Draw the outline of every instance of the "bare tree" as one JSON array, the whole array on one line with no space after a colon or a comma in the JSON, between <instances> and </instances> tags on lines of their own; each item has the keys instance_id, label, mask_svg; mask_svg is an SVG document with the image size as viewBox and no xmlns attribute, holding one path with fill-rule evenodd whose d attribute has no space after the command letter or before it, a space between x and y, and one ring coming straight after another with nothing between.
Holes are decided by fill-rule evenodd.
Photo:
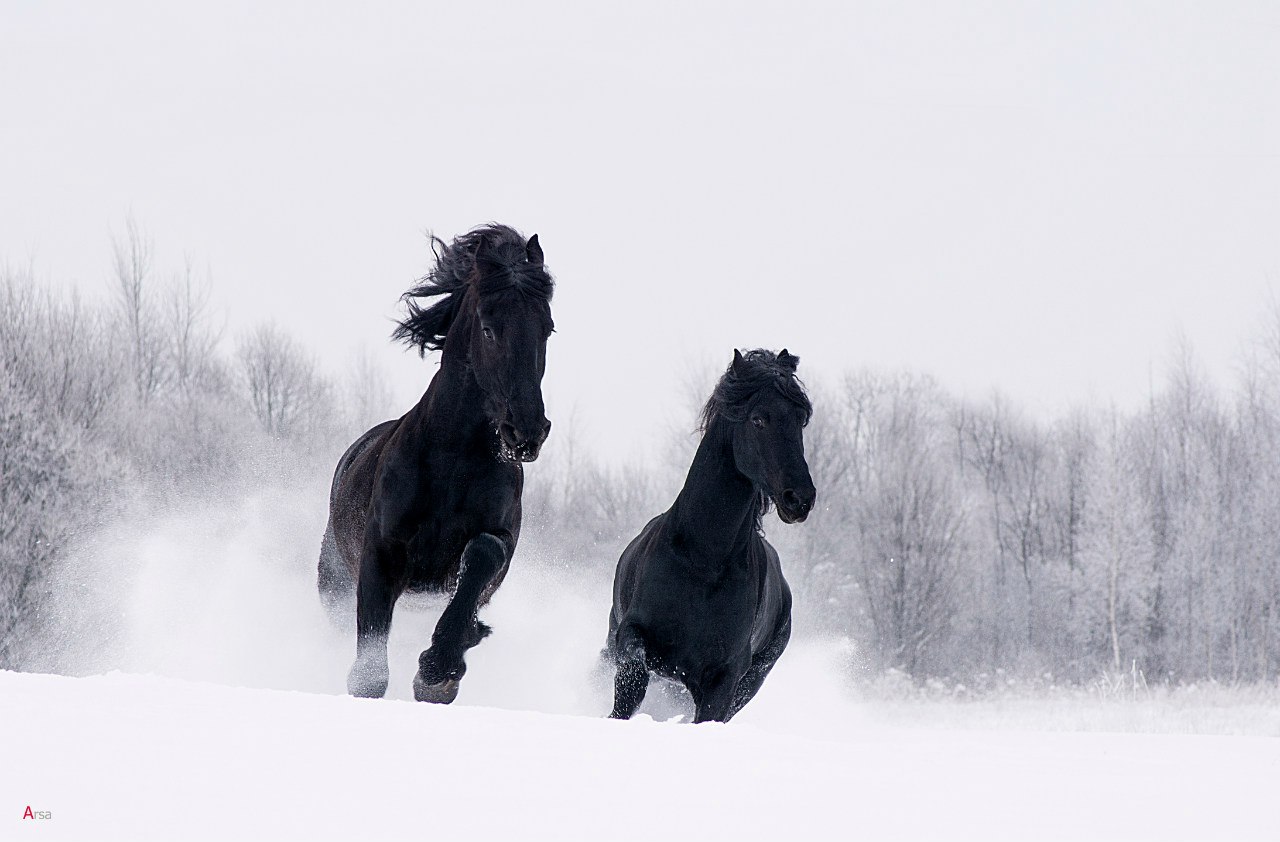
<instances>
[{"instance_id":1,"label":"bare tree","mask_svg":"<svg viewBox=\"0 0 1280 842\"><path fill-rule=\"evenodd\" d=\"M77 498L78 484L72 462L75 444L68 438L56 437L9 373L0 368L0 668L17 668L23 663L25 643L36 627L52 564L66 530L66 511Z\"/></svg>"},{"instance_id":2,"label":"bare tree","mask_svg":"<svg viewBox=\"0 0 1280 842\"><path fill-rule=\"evenodd\" d=\"M348 431L351 436L358 435L376 424L393 417L394 409L392 390L384 373L366 347L361 347L352 357L342 382L342 394Z\"/></svg>"},{"instance_id":3,"label":"bare tree","mask_svg":"<svg viewBox=\"0 0 1280 842\"><path fill-rule=\"evenodd\" d=\"M238 355L251 406L263 430L273 437L284 438L313 429L320 421L316 416L328 391L327 386L317 373L313 361L294 340L273 324L262 324L242 336L238 344Z\"/></svg>"},{"instance_id":4,"label":"bare tree","mask_svg":"<svg viewBox=\"0 0 1280 842\"><path fill-rule=\"evenodd\" d=\"M196 280L191 260L188 256L180 273L176 276L168 290L164 315L168 330L167 345L174 384L183 396L190 397L191 391L207 381L211 372L214 353L221 331L214 327L211 303L211 287L208 280Z\"/></svg>"},{"instance_id":5,"label":"bare tree","mask_svg":"<svg viewBox=\"0 0 1280 842\"><path fill-rule=\"evenodd\" d=\"M85 306L75 293L61 301L46 291L38 290L29 270L18 272L7 269L0 273L0 364L21 390L45 412L65 419L79 429L92 429L98 424L109 405L116 399L120 378L120 351L102 314Z\"/></svg>"},{"instance_id":6,"label":"bare tree","mask_svg":"<svg viewBox=\"0 0 1280 842\"><path fill-rule=\"evenodd\" d=\"M952 486L941 433L944 428L938 416L946 410L932 380L904 377L882 379L865 376L846 379L846 392L855 426L856 519L858 540L856 567L880 661L912 673L929 662L928 653L949 626L954 614L954 587L963 517Z\"/></svg>"},{"instance_id":7,"label":"bare tree","mask_svg":"<svg viewBox=\"0 0 1280 842\"><path fill-rule=\"evenodd\" d=\"M138 400L145 404L161 389L166 377L166 350L151 282L154 251L153 242L141 231L133 217L126 220L125 238L113 240L114 260L114 290L117 308L128 344L128 362Z\"/></svg>"}]
</instances>

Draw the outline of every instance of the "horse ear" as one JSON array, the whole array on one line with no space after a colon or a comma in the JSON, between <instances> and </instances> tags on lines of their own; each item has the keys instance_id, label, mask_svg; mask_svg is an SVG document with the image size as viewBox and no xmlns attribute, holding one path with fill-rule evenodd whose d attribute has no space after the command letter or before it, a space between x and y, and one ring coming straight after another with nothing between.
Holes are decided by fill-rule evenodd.
<instances>
[{"instance_id":1,"label":"horse ear","mask_svg":"<svg viewBox=\"0 0 1280 842\"><path fill-rule=\"evenodd\" d=\"M475 251L475 261L477 265L484 261L488 260L487 238L481 236L478 240Z\"/></svg>"},{"instance_id":2,"label":"horse ear","mask_svg":"<svg viewBox=\"0 0 1280 842\"><path fill-rule=\"evenodd\" d=\"M779 354L777 359L780 365L785 368L794 373L798 369L799 358L798 356L790 354L788 350L784 348Z\"/></svg>"},{"instance_id":3,"label":"horse ear","mask_svg":"<svg viewBox=\"0 0 1280 842\"><path fill-rule=\"evenodd\" d=\"M731 371L735 374L741 374L744 367L744 360L743 356L738 349L735 348L733 359L731 365Z\"/></svg>"},{"instance_id":4,"label":"horse ear","mask_svg":"<svg viewBox=\"0 0 1280 842\"><path fill-rule=\"evenodd\" d=\"M526 254L529 263L537 265L544 263L544 254L539 242L538 236L535 232L528 240L526 246Z\"/></svg>"}]
</instances>

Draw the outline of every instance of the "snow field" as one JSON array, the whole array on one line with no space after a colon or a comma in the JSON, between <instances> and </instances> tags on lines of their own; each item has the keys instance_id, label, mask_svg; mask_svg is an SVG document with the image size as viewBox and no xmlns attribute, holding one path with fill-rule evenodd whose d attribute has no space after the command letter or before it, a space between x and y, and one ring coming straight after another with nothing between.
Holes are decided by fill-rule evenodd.
<instances>
[{"instance_id":1,"label":"snow field","mask_svg":"<svg viewBox=\"0 0 1280 842\"><path fill-rule=\"evenodd\" d=\"M412 839L1275 839L1274 792L1280 776L1280 744L1269 738L948 730L875 726L840 730L822 741L740 723L694 727L644 718L623 723L587 717L247 689L124 674L86 678L0 673L5 712L0 739L6 749L0 788L6 795L3 838L80 839ZM26 804L55 816L38 827L19 818Z\"/></svg>"},{"instance_id":2,"label":"snow field","mask_svg":"<svg viewBox=\"0 0 1280 842\"><path fill-rule=\"evenodd\" d=\"M302 501L323 499L323 488L260 492L223 505L165 509L100 535L66 572L56 605L64 632L47 643L60 668L89 678L0 672L0 838L58 839L1039 839L1276 839L1280 826L1274 798L1280 779L1280 719L1270 696L1232 705L1230 697L1208 693L1133 699L1001 697L973 702L870 698L852 670L848 643L797 639L756 698L730 725L692 726L643 715L625 724L600 718L609 708L608 678L596 668L608 604L607 584L523 551L485 615L496 633L473 652L457 703L442 708L408 702L417 655L427 642L439 608L410 602L398 609L391 644L392 685L385 701L341 696L354 642L348 630L332 628L315 599L313 566L324 514ZM662 719L682 712L655 687L645 709ZM26 806L54 813L40 825L20 818ZM1247 736L1188 736L1190 730Z\"/></svg>"}]
</instances>

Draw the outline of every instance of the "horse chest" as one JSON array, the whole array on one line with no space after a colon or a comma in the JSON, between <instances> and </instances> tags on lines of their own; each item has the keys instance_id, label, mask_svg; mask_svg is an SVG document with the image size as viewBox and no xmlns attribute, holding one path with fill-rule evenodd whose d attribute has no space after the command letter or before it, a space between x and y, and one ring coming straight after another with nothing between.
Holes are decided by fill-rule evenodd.
<instances>
[{"instance_id":1,"label":"horse chest","mask_svg":"<svg viewBox=\"0 0 1280 842\"><path fill-rule=\"evenodd\" d=\"M736 570L716 578L657 577L645 598L644 623L670 668L679 671L699 669L708 664L728 661L748 650L757 604L755 587L744 570Z\"/></svg>"},{"instance_id":2,"label":"horse chest","mask_svg":"<svg viewBox=\"0 0 1280 842\"><path fill-rule=\"evenodd\" d=\"M462 458L449 459L441 458L419 472L423 482L419 485L416 509L421 520L421 529L437 529L443 533L456 528L474 533L504 527L520 495L521 478L518 467L488 459Z\"/></svg>"},{"instance_id":3,"label":"horse chest","mask_svg":"<svg viewBox=\"0 0 1280 842\"><path fill-rule=\"evenodd\" d=\"M420 563L429 563L433 566L439 566L443 563L456 562L465 546L469 529L453 520L430 515L422 521L414 540L416 560Z\"/></svg>"},{"instance_id":4,"label":"horse chest","mask_svg":"<svg viewBox=\"0 0 1280 842\"><path fill-rule=\"evenodd\" d=\"M458 575L461 556L468 542L482 533L518 533L519 525L513 511L518 492L500 471L478 471L460 472L453 482L440 482L425 490L417 510L419 519L409 553L411 589L449 589Z\"/></svg>"}]
</instances>

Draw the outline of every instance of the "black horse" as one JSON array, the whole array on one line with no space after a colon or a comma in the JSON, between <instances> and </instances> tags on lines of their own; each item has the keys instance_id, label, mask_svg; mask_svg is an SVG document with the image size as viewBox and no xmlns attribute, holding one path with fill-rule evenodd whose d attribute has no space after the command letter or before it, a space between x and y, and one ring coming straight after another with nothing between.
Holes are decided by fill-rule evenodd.
<instances>
[{"instance_id":1,"label":"black horse","mask_svg":"<svg viewBox=\"0 0 1280 842\"><path fill-rule=\"evenodd\" d=\"M670 510L652 519L623 552L616 573L606 653L617 664L613 718L631 718L644 698L651 670L686 685L696 706L695 721L727 721L752 699L788 643L791 629L791 596L776 551L763 537L761 520L772 499L784 523L803 522L817 497L803 453L803 430L812 415L812 405L795 375L799 360L785 349L777 355L765 350L738 352L707 403L702 418L703 437L683 487Z\"/></svg>"},{"instance_id":2,"label":"black horse","mask_svg":"<svg viewBox=\"0 0 1280 842\"><path fill-rule=\"evenodd\" d=\"M409 311L392 336L425 351L442 350L439 369L420 401L404 417L377 425L353 443L337 464L331 490L329 519L320 554L318 586L328 606L341 605L356 590L357 654L346 684L351 695L382 697L388 684L387 643L394 605L404 591L453 593L433 632L431 647L421 654L413 685L417 700L446 703L455 699L465 670L464 653L490 633L476 615L504 579L521 530L522 462L535 461L550 429L541 392L546 344L553 327L550 305L554 285L536 235L526 240L510 227L494 224L473 230L448 244L432 237L437 264L426 278L403 296ZM415 299L444 296L424 310Z\"/></svg>"}]
</instances>

